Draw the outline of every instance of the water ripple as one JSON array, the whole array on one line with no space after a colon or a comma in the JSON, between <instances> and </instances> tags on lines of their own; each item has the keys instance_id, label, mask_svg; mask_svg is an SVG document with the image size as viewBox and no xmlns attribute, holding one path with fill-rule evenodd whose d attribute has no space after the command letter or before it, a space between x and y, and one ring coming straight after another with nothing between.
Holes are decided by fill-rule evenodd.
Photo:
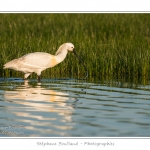
<instances>
[{"instance_id":1,"label":"water ripple","mask_svg":"<svg viewBox=\"0 0 150 150\"><path fill-rule=\"evenodd\" d=\"M101 137L110 136L126 136L130 137L141 136L149 136L148 130L150 129L150 93L150 86L143 87L141 88L140 86L135 89L108 86L104 84L100 84L90 83L82 81L70 80L54 80L46 79L42 80L42 83L36 83L36 81L32 80L24 82L21 78L16 80L12 79L5 80L1 80L0 85L0 132L0 136L70 136L88 136L88 137L92 136L96 137L97 136ZM16 134L12 132L10 133L7 131L4 132L2 127L13 126L19 126L17 125L24 126L24 134Z\"/></svg>"}]
</instances>

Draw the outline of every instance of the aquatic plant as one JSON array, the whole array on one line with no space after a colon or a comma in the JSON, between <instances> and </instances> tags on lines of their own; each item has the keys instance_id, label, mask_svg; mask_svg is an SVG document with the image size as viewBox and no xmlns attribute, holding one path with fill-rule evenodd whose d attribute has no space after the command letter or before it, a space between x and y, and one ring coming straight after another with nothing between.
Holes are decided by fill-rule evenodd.
<instances>
[{"instance_id":1,"label":"aquatic plant","mask_svg":"<svg viewBox=\"0 0 150 150\"><path fill-rule=\"evenodd\" d=\"M140 78L149 79L150 73L150 14L107 14L102 13L94 14L78 14L64 13L62 14L0 14L0 51L1 49L0 58L0 77L23 77L22 73L11 70L3 70L3 64L11 60L32 52L40 51L55 54L55 52L62 43L71 42L75 45L76 52L83 58L89 74L89 80L99 80L99 79L112 77L119 78ZM70 52L64 62L51 69L49 69L43 72L43 78L77 77L81 78L85 76L85 72L83 68L73 55ZM32 78L37 77L33 73Z\"/></svg>"}]
</instances>

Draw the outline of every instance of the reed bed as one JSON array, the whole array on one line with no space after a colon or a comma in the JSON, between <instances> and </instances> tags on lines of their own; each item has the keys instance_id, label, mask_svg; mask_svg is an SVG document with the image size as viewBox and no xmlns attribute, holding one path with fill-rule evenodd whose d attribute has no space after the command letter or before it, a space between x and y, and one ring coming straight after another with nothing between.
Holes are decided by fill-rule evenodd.
<instances>
[{"instance_id":1,"label":"reed bed","mask_svg":"<svg viewBox=\"0 0 150 150\"><path fill-rule=\"evenodd\" d=\"M133 78L149 80L150 74L150 14L85 14L77 14L62 14L0 14L0 77L23 77L22 73L7 69L3 71L3 66L6 62L24 55L28 53L39 51L54 54L61 44L67 42L72 42L75 46L76 51L81 58L83 59L89 74L89 80L100 80L103 78ZM42 78L50 78L75 77L82 78L86 75L84 69L74 56L73 53L69 53L64 61L53 68L46 70L42 73ZM30 77L35 78L35 73Z\"/></svg>"}]
</instances>

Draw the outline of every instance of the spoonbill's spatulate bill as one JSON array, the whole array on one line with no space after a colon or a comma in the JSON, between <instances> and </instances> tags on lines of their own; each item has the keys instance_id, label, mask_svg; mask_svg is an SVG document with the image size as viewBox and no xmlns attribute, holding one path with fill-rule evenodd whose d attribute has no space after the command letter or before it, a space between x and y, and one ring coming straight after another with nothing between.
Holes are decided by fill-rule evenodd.
<instances>
[{"instance_id":1,"label":"spoonbill's spatulate bill","mask_svg":"<svg viewBox=\"0 0 150 150\"><path fill-rule=\"evenodd\" d=\"M88 72L82 60L81 58L80 60L80 58L77 54L75 50L73 52L78 59L81 63L83 65L84 69L86 72L85 80L88 76Z\"/></svg>"},{"instance_id":2,"label":"spoonbill's spatulate bill","mask_svg":"<svg viewBox=\"0 0 150 150\"><path fill-rule=\"evenodd\" d=\"M35 72L38 76L38 80L40 83L41 76L41 72L46 69L49 68L53 67L58 64L64 60L68 52L69 51L73 51L74 53L81 62L84 67L85 71L87 71L85 66L82 61L75 52L74 49L74 45L71 43L63 43L56 52L55 56L44 52L40 52L30 53L23 56L19 58L13 60L9 62L4 65L4 69L9 68L9 69L13 69L17 71L20 71L24 73L24 79L28 79L27 78L31 73Z\"/></svg>"}]
</instances>

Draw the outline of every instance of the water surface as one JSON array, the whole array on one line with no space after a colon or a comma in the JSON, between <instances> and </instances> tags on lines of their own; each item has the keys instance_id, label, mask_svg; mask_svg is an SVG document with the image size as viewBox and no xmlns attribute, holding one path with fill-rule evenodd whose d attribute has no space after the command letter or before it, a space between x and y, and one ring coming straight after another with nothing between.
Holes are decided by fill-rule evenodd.
<instances>
[{"instance_id":1,"label":"water surface","mask_svg":"<svg viewBox=\"0 0 150 150\"><path fill-rule=\"evenodd\" d=\"M145 137L150 135L148 131L150 130L150 86L145 86L139 85L135 88L128 86L128 83L123 83L118 81L114 81L115 84L107 85L109 84L91 83L81 80L76 80L72 79L68 80L57 80L43 79L41 83L37 83L36 80L29 80L25 82L21 79L9 78L11 79L0 79L0 137L18 137L22 136L27 137L96 137Z\"/></svg>"}]
</instances>

